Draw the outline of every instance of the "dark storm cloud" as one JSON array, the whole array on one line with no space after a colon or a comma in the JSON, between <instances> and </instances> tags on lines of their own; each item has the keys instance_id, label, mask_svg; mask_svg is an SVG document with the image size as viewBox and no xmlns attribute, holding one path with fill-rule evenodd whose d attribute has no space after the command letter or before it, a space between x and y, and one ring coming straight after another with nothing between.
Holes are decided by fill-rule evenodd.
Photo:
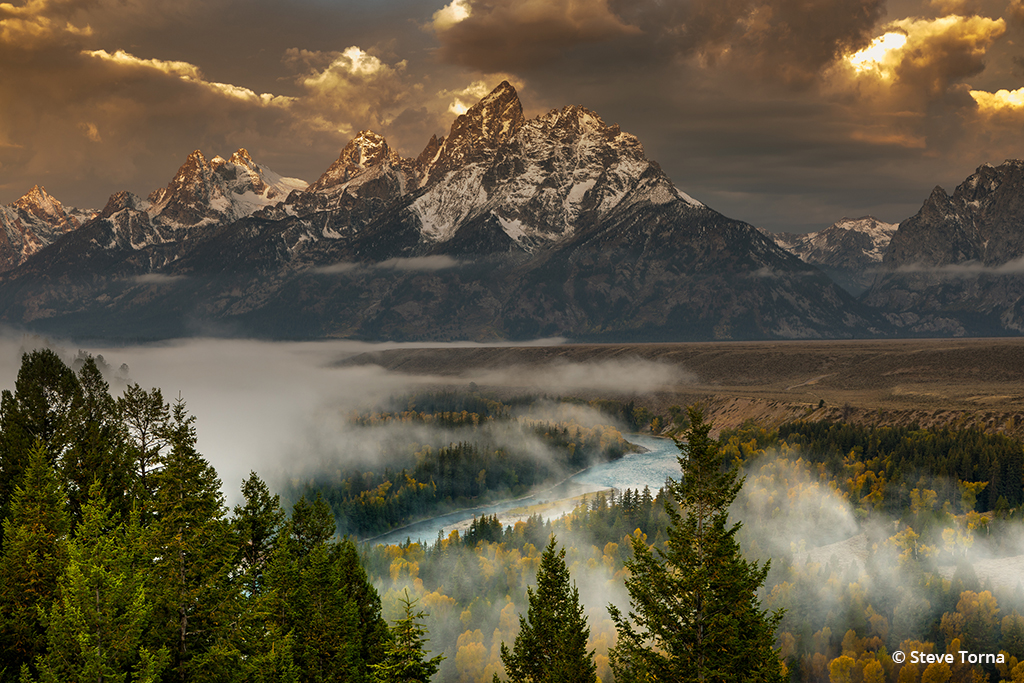
<instances>
[{"instance_id":1,"label":"dark storm cloud","mask_svg":"<svg viewBox=\"0 0 1024 683\"><path fill-rule=\"evenodd\" d=\"M441 57L447 60L487 72L510 70L526 66L537 67L549 62L565 49L579 43L603 42L619 36L638 34L638 29L625 23L612 12L604 0L516 0L512 2L489 0L454 0L433 15L432 26L441 40Z\"/></svg>"},{"instance_id":2,"label":"dark storm cloud","mask_svg":"<svg viewBox=\"0 0 1024 683\"><path fill-rule=\"evenodd\" d=\"M447 120L448 101L421 86L422 72L411 74L393 50L344 42L330 50L279 47L269 59L267 33L235 30L252 21L250 7L239 7L234 0L156 4L139 0L96 0L80 3L33 0L21 7L0 3L0 102L0 202L9 203L38 182L69 206L102 206L110 192L128 189L143 195L165 184L190 151L201 148L211 156L246 147L256 159L284 175L314 179L323 172L355 131L369 127L388 135L392 121L405 112L423 112L418 118L408 114L398 122L399 144L413 144L405 153L416 153ZM323 10L313 29L275 37L278 47L285 41L309 39L313 45L322 44L329 31ZM407 27L407 35L422 36L418 23ZM297 15L315 13L306 5L294 8ZM179 41L170 47L160 41L175 34ZM210 31L218 34L214 40L204 39ZM464 86L469 79L450 81Z\"/></svg>"},{"instance_id":3,"label":"dark storm cloud","mask_svg":"<svg viewBox=\"0 0 1024 683\"><path fill-rule=\"evenodd\" d=\"M545 65L578 44L620 42L623 49L606 53L630 61L663 61L666 56L695 56L707 66L734 65L742 70L795 83L806 83L843 53L867 44L872 29L884 12L884 0L692 0L688 2L567 0L551 3L526 0L499 3L488 0L456 0L434 15L433 27L441 43L442 58L489 72Z\"/></svg>"},{"instance_id":4,"label":"dark storm cloud","mask_svg":"<svg viewBox=\"0 0 1024 683\"><path fill-rule=\"evenodd\" d=\"M503 79L516 85L528 115L579 103L640 138L646 150L685 192L728 215L774 229L821 228L844 215L872 214L893 223L913 214L936 183L952 188L982 162L1024 156L1024 84L1014 61L1024 29L1023 0L397 0L275 3L271 0L223 0L156 3L149 0L33 0L0 6L0 201L11 202L38 182L67 205L101 206L113 191L128 189L143 195L165 184L191 150L223 156L242 146L277 173L312 181L325 170L356 131L373 128L406 157L418 155L432 133L445 134L453 119ZM906 38L900 49L880 50L874 42L888 32ZM876 55L853 63L849 57L866 47Z\"/></svg>"}]
</instances>

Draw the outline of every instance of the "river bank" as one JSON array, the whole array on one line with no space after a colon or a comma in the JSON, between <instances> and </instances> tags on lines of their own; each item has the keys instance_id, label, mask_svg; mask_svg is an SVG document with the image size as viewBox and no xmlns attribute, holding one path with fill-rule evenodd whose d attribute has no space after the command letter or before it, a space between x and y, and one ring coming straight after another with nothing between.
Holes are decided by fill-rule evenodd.
<instances>
[{"instance_id":1,"label":"river bank","mask_svg":"<svg viewBox=\"0 0 1024 683\"><path fill-rule=\"evenodd\" d=\"M453 530L466 530L474 517L496 515L504 526L527 518L535 512L545 519L554 519L570 511L583 496L592 495L599 491L613 489L624 490L628 488L641 490L646 486L654 493L664 485L666 478L679 476L678 451L673 440L645 435L630 434L625 436L629 442L644 448L647 452L631 453L613 461L593 466L564 480L557 485L527 496L502 502L454 512L421 521L364 541L375 544L399 544L409 541L433 544L439 533L445 537Z\"/></svg>"}]
</instances>

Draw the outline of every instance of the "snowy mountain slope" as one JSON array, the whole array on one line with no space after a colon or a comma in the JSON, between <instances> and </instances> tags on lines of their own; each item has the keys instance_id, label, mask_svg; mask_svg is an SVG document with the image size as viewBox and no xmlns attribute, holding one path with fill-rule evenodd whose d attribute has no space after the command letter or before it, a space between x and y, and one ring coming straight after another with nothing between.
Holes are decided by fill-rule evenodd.
<instances>
[{"instance_id":1,"label":"snowy mountain slope","mask_svg":"<svg viewBox=\"0 0 1024 683\"><path fill-rule=\"evenodd\" d=\"M20 264L65 233L75 230L96 215L96 210L67 209L41 187L37 185L19 199L7 206L0 207L0 270L8 270Z\"/></svg>"},{"instance_id":2,"label":"snowy mountain slope","mask_svg":"<svg viewBox=\"0 0 1024 683\"><path fill-rule=\"evenodd\" d=\"M902 222L893 237L882 264L879 277L863 300L880 310L907 334L995 335L1024 333L1024 206L1024 160L1008 160L998 166L987 164L980 167L949 195L937 186L916 215Z\"/></svg>"},{"instance_id":3,"label":"snowy mountain slope","mask_svg":"<svg viewBox=\"0 0 1024 683\"><path fill-rule=\"evenodd\" d=\"M175 228L186 228L198 225L232 222L285 199L292 190L303 189L308 185L302 180L281 177L253 160L245 149L239 149L227 161L219 156L207 161L200 150L191 153L168 185L151 193L146 210L153 222Z\"/></svg>"},{"instance_id":4,"label":"snowy mountain slope","mask_svg":"<svg viewBox=\"0 0 1024 683\"><path fill-rule=\"evenodd\" d=\"M851 294L859 295L868 289L876 276L886 250L899 225L882 222L870 216L857 219L845 218L821 231L803 234L789 233L778 233L770 234L777 244L795 255L805 262L817 266Z\"/></svg>"},{"instance_id":5,"label":"snowy mountain slope","mask_svg":"<svg viewBox=\"0 0 1024 683\"><path fill-rule=\"evenodd\" d=\"M887 325L824 276L745 223L724 217L676 188L636 138L580 106L569 106L526 121L515 89L504 82L453 122L447 137L433 137L415 159L402 157L377 133L364 130L345 146L336 162L309 188L287 187L240 151L227 161L191 154L169 185L144 200L124 192L113 197L98 219L38 254L8 276L0 292L0 317L43 330L97 336L169 336L213 328L257 336L386 339L493 339L561 335L579 339L718 339L847 337L881 334Z\"/></svg>"}]
</instances>

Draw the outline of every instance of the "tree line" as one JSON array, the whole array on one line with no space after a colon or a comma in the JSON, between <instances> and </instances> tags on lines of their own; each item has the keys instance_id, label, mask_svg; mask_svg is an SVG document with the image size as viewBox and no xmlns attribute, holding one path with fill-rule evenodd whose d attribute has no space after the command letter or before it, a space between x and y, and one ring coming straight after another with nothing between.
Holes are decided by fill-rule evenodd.
<instances>
[{"instance_id":1,"label":"tree line","mask_svg":"<svg viewBox=\"0 0 1024 683\"><path fill-rule=\"evenodd\" d=\"M396 681L417 632L399 619L392 630L381 616L381 599L363 569L355 542L336 537L333 515L324 501L299 499L287 517L278 500L254 472L242 485L244 503L228 512L215 471L197 450L194 422L183 401L165 402L159 389L144 390L135 384L113 399L94 360L87 359L76 374L51 350L25 354L14 391L4 391L0 403L0 507L4 512L0 554L0 680L21 683L83 681L254 681Z\"/></svg>"},{"instance_id":2,"label":"tree line","mask_svg":"<svg viewBox=\"0 0 1024 683\"><path fill-rule=\"evenodd\" d=\"M243 503L228 512L215 471L197 450L195 422L181 399L167 403L159 390L133 386L114 399L95 362L88 358L76 374L49 350L26 353L14 391L5 391L0 402L0 480L4 517L0 553L0 681L71 681L425 681L437 673L444 655L429 656L420 599L404 591L391 627L383 617L382 602L351 539L338 539L333 511L322 497L298 499L287 516L278 498L255 473L242 483ZM560 550L550 534L536 570L537 590L526 589L529 608L516 633L501 649L502 679L596 681L595 652L586 650L590 630ZM703 596L698 618L747 624L729 633L737 647L759 627L769 634L778 616L765 616L749 588L762 578L763 569L738 557L733 528L722 526L729 496L735 495L735 470L722 479L712 479L699 502L688 500L692 486L668 492L681 515L668 524L667 548L692 546L688 521L698 508L709 513L701 546L730 563L730 577L747 576L737 595L718 595L725 577L708 575L688 589ZM613 651L613 666L621 680L642 680L648 668L634 649ZM653 568L653 578L675 575L677 557L629 563L634 578ZM702 667L736 667L715 654L721 649L711 640L696 645ZM684 671L694 654L654 652L664 672ZM654 622L633 615L616 617L622 634L647 628ZM780 662L771 647L749 661L778 673ZM649 493L627 496L634 516L654 503ZM609 508L604 502L594 510L603 515ZM638 539L634 553L647 547ZM634 608L647 609L639 597Z\"/></svg>"},{"instance_id":3,"label":"tree line","mask_svg":"<svg viewBox=\"0 0 1024 683\"><path fill-rule=\"evenodd\" d=\"M415 521L484 502L522 496L538 484L553 483L596 462L612 461L635 449L613 425L584 426L570 420L555 420L530 413L530 409L543 398L529 395L502 400L476 393L430 392L405 398L400 410L376 410L352 415L350 421L357 429L403 425L426 425L444 430L451 440L445 445L418 444L385 452L372 472L352 466L319 473L290 483L284 490L285 499L322 497L333 510L340 533L364 538L375 536Z\"/></svg>"}]
</instances>

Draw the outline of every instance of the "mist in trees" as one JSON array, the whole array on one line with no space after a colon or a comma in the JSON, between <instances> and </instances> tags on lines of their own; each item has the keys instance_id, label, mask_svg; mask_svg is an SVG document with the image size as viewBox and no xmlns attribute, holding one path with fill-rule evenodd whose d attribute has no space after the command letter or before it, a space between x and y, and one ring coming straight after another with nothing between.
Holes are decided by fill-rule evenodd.
<instances>
[{"instance_id":1,"label":"mist in trees","mask_svg":"<svg viewBox=\"0 0 1024 683\"><path fill-rule=\"evenodd\" d=\"M710 440L701 421L672 410L671 424L687 428L680 480L663 490L609 491L591 495L560 519L527 518L509 527L489 516L430 545L367 546L339 536L339 508L300 481L286 502L254 472L244 479L229 510L220 478L200 449L196 420L181 400L167 402L161 389L130 384L113 397L97 362L82 355L71 369L52 351L26 353L18 380L0 398L0 681L360 681L419 680L452 681L535 680L558 671L590 681L633 680L655 671L664 680L717 679L776 680L778 672L798 681L1014 681L1024 676L1024 589L994 582L971 560L980 554L1008 561L1020 554L1022 449L1015 441L973 428L947 430L797 423L772 430L751 425ZM422 396L416 409L362 414L357 418L386 424L442 421L471 435L473 416L506 409L476 392L468 396ZM461 450L423 455L423 474L440 465L469 474L450 504L471 500L506 471L467 439ZM540 435L576 467L581 447L617 448L620 437L610 429L537 420ZM373 474L363 489L338 499L378 510L385 527L403 519L394 491L405 487L399 471ZM967 649L1003 654L1002 662L929 667L893 661L894 651L912 649L939 654ZM634 403L593 401L576 407L647 419ZM539 653L529 643L561 644L572 666L559 668L553 647ZM620 606L616 621L603 608L610 599ZM754 670L731 668L742 657ZM734 465L747 475L741 490ZM847 541L860 543L852 561ZM627 585L638 599L628 608ZM733 661L715 660L723 649Z\"/></svg>"},{"instance_id":2,"label":"mist in trees","mask_svg":"<svg viewBox=\"0 0 1024 683\"><path fill-rule=\"evenodd\" d=\"M587 650L590 631L579 597L578 587L571 583L565 561L565 549L556 550L556 539L552 536L541 557L536 589L527 588L529 608L526 616L520 616L518 633L511 649L505 644L501 644L501 658L508 680L514 683L596 683L597 677L592 651ZM495 674L493 681L498 683L499 679Z\"/></svg>"},{"instance_id":3,"label":"mist in trees","mask_svg":"<svg viewBox=\"0 0 1024 683\"><path fill-rule=\"evenodd\" d=\"M736 536L740 524L728 524L729 508L742 486L736 467L723 472L717 443L708 437L711 427L696 408L689 409L689 427L679 442L681 479L667 483L666 511L669 517L666 546L652 551L640 537L633 540L633 559L625 563L631 574L626 580L631 606L628 617L612 604L608 607L618 632L618 642L611 654L611 665L617 681L719 681L732 680L778 682L784 680L775 644L775 629L782 615L762 612L758 595L769 568L743 559Z\"/></svg>"}]
</instances>

